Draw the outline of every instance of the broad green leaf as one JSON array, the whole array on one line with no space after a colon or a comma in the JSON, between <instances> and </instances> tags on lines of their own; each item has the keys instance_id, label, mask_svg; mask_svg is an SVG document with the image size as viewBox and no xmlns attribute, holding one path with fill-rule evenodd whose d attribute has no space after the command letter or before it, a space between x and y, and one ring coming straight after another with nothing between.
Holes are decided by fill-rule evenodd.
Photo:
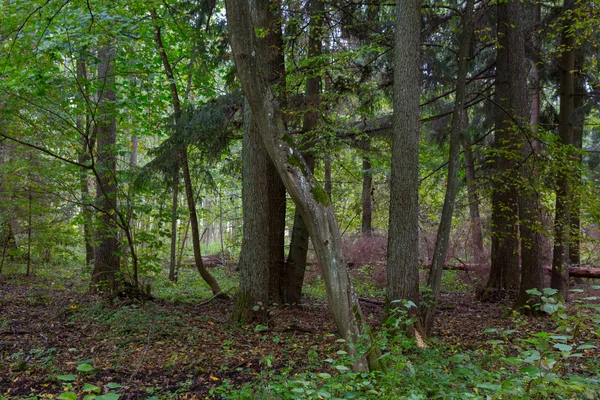
<instances>
[{"instance_id":1,"label":"broad green leaf","mask_svg":"<svg viewBox=\"0 0 600 400\"><path fill-rule=\"evenodd\" d=\"M58 379L62 381L68 382L75 381L77 378L77 376L72 374L68 374L64 375L61 375L57 376Z\"/></svg>"},{"instance_id":2,"label":"broad green leaf","mask_svg":"<svg viewBox=\"0 0 600 400\"><path fill-rule=\"evenodd\" d=\"M57 397L57 399L62 400L77 400L78 398L77 394L72 392L64 392Z\"/></svg>"},{"instance_id":3,"label":"broad green leaf","mask_svg":"<svg viewBox=\"0 0 600 400\"><path fill-rule=\"evenodd\" d=\"M101 388L92 384L86 383L85 383L83 388L82 391L85 392L92 392L99 393L101 389L99 389Z\"/></svg>"},{"instance_id":4,"label":"broad green leaf","mask_svg":"<svg viewBox=\"0 0 600 400\"><path fill-rule=\"evenodd\" d=\"M81 372L89 372L94 370L94 367L91 365L87 363L82 363L77 366L77 370Z\"/></svg>"}]
</instances>

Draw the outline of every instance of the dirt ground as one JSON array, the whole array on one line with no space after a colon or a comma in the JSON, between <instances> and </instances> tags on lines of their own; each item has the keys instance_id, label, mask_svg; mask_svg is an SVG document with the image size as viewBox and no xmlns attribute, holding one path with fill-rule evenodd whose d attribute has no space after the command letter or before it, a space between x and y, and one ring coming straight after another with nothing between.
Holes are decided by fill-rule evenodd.
<instances>
[{"instance_id":1,"label":"dirt ground","mask_svg":"<svg viewBox=\"0 0 600 400\"><path fill-rule=\"evenodd\" d=\"M121 399L134 399L168 395L174 398L218 398L211 390L225 383L238 387L247 382L266 379L270 373L293 373L305 371L317 365L327 368L321 360L334 356L340 348L326 303L308 299L300 306L274 308L269 326L235 326L228 322L233 300L215 300L202 303L175 303L159 300L138 304L123 301L101 307L101 299L66 287L54 288L37 278L4 278L0 283L0 394L8 398L23 398L34 395L51 398L70 386L77 392L85 382L107 390L111 383L121 385ZM513 329L516 319L506 317L510 312L509 303L481 303L471 293L442 293L434 337L448 345L469 349L485 346L491 335L483 332L488 328ZM361 303L365 315L375 329L380 322L383 309L382 299L363 299ZM529 318L522 332L536 332L551 325L550 318ZM56 377L71 374L78 378L73 381L62 381ZM93 370L86 371L82 364L93 366Z\"/></svg>"}]
</instances>

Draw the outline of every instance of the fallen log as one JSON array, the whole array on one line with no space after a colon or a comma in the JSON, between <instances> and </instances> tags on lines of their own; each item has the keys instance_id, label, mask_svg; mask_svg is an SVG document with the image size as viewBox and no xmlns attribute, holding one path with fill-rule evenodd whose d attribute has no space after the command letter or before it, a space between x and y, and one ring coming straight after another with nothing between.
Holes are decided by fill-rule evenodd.
<instances>
[{"instance_id":1,"label":"fallen log","mask_svg":"<svg viewBox=\"0 0 600 400\"><path fill-rule=\"evenodd\" d=\"M569 266L569 277L577 278L600 279L600 267L594 267L596 266L589 267L573 266ZM458 264L444 264L443 269L448 270L473 271L490 268L490 264L479 264L462 263ZM546 273L550 273L552 269L549 265L544 267ZM428 269L431 268L431 264L422 264L424 268Z\"/></svg>"}]
</instances>

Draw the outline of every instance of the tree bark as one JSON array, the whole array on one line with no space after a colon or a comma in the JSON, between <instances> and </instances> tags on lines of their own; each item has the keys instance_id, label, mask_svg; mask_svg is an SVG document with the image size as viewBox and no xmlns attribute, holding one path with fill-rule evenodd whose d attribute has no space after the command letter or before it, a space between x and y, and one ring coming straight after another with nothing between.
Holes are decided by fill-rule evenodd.
<instances>
[{"instance_id":1,"label":"tree bark","mask_svg":"<svg viewBox=\"0 0 600 400\"><path fill-rule=\"evenodd\" d=\"M394 61L394 104L392 146L391 179L388 242L387 301L406 300L419 304L418 243L418 188L419 184L418 171L419 137L419 110L420 88L419 54L421 17L421 0L397 0L396 7L395 50Z\"/></svg>"},{"instance_id":2,"label":"tree bark","mask_svg":"<svg viewBox=\"0 0 600 400\"><path fill-rule=\"evenodd\" d=\"M115 81L114 65L115 49L110 42L104 42L98 52L99 63L98 68L98 78L101 84L101 88L98 94L98 106L96 116L97 155L96 159L97 171L97 179L96 198L97 206L100 211L99 216L100 222L96 229L96 245L94 253L94 267L92 275L92 290L96 286L110 294L116 293L118 286L118 275L120 271L119 244L117 237L117 228L115 214L117 207L116 160L116 120L113 108L116 98L114 89Z\"/></svg>"},{"instance_id":3,"label":"tree bark","mask_svg":"<svg viewBox=\"0 0 600 400\"><path fill-rule=\"evenodd\" d=\"M169 276L169 280L173 282L177 282L177 264L176 260L177 248L177 230L178 208L179 182L179 169L178 165L173 173L172 186L172 196L171 219L171 232L170 255Z\"/></svg>"},{"instance_id":4,"label":"tree bark","mask_svg":"<svg viewBox=\"0 0 600 400\"><path fill-rule=\"evenodd\" d=\"M431 297L429 304L423 308L423 325L428 336L432 331L437 299L440 291L443 268L446 259L456 196L458 189L458 171L460 167L460 142L461 132L465 125L463 119L465 115L464 109L465 103L465 91L468 68L468 60L472 36L474 0L467 0L463 14L463 28L457 60L458 71L457 69L456 95L451 125L448 170L448 174L445 197L432 261L432 265L428 279L428 285L430 289Z\"/></svg>"},{"instance_id":5,"label":"tree bark","mask_svg":"<svg viewBox=\"0 0 600 400\"><path fill-rule=\"evenodd\" d=\"M573 202L573 196L571 188L571 178L569 169L574 160L571 152L564 161L568 165L560 170L557 179L555 220L554 225L554 243L551 282L551 287L557 289L566 301L568 295L568 267L570 255L571 225L571 214ZM561 39L561 43L564 48L563 52L560 56L559 63L561 70L560 93L559 138L562 146L568 146L573 145L573 115L575 108L575 77L574 73L575 67L575 36L571 30L572 18L568 13L575 7L575 0L566 0L564 7L563 33Z\"/></svg>"},{"instance_id":6,"label":"tree bark","mask_svg":"<svg viewBox=\"0 0 600 400\"><path fill-rule=\"evenodd\" d=\"M244 116L244 133L242 153L242 173L243 235L239 265L239 290L232 312L232 321L243 323L247 323L255 320L263 323L267 322L267 307L269 298L270 270L269 256L270 250L270 244L265 242L269 237L269 216L268 181L267 172L270 161L262 143L262 140L254 122L248 105L246 105Z\"/></svg>"},{"instance_id":7,"label":"tree bark","mask_svg":"<svg viewBox=\"0 0 600 400\"><path fill-rule=\"evenodd\" d=\"M372 189L372 175L370 158L369 154L371 147L370 142L366 141L362 147L363 152L362 159L363 178L361 202L362 204L362 218L361 229L362 237L368 237L372 236Z\"/></svg>"},{"instance_id":8,"label":"tree bark","mask_svg":"<svg viewBox=\"0 0 600 400\"><path fill-rule=\"evenodd\" d=\"M367 327L342 256L340 235L334 212L323 188L319 186L311 172L307 168L298 150L290 146L283 138L286 133L279 105L266 79L267 50L264 42L257 40L249 3L245 0L226 0L226 8L231 44L238 75L258 129L267 150L288 192L300 210L314 244L321 266L331 312L339 333L346 341L348 352L351 357L356 357L355 369L364 371L370 366L377 369L382 368L378 349L371 348ZM356 344L362 336L366 336L367 354L357 354Z\"/></svg>"},{"instance_id":9,"label":"tree bark","mask_svg":"<svg viewBox=\"0 0 600 400\"><path fill-rule=\"evenodd\" d=\"M307 254L309 245L309 235L300 210L296 207L288 257L284 267L281 293L282 301L289 304L299 303L301 299L303 282L306 269ZM307 110L304 114L302 132L308 136L318 123L321 86L321 77L317 70L312 72L306 81L305 95L307 102ZM309 5L311 14L309 24L310 29L308 58L312 60L321 55L322 51L322 31L324 4L323 0L311 0ZM303 154L307 166L312 174L314 171L314 157L310 148L305 148Z\"/></svg>"},{"instance_id":10,"label":"tree bark","mask_svg":"<svg viewBox=\"0 0 600 400\"><path fill-rule=\"evenodd\" d=\"M496 160L496 171L493 183L492 202L492 233L491 268L487 288L492 291L515 290L519 287L519 267L518 204L518 189L517 162L519 151L519 138L512 124L511 115L510 93L511 67L509 61L510 45L509 37L511 33L509 5L514 5L515 0L497 4L497 18L498 44L496 66L495 101L496 105L495 114L495 141L494 145L498 153Z\"/></svg>"},{"instance_id":11,"label":"tree bark","mask_svg":"<svg viewBox=\"0 0 600 400\"><path fill-rule=\"evenodd\" d=\"M177 164L179 164L182 169L185 191L190 217L190 221L192 233L192 240L195 263L197 269L203 279L210 287L213 294L224 298L228 297L221 289L217 281L208 271L203 264L201 252L199 228L193 189L189 167L189 162L187 152L187 148L184 146L176 151ZM161 30L158 24L158 18L155 8L150 11L153 22L155 42L164 67L165 73L170 83L170 88L172 99L172 103L175 119L175 125L179 122L178 120L181 115L181 105L174 75L162 41Z\"/></svg>"},{"instance_id":12,"label":"tree bark","mask_svg":"<svg viewBox=\"0 0 600 400\"><path fill-rule=\"evenodd\" d=\"M81 211L83 219L83 231L86 265L93 265L94 256L93 235L93 211L89 205L90 199L88 173L86 169L81 169L80 174L81 200ZM89 120L87 113L82 113L76 118L77 129L82 138L82 147L79 159L80 164L85 164L89 162L95 149L95 140L91 136ZM87 97L87 70L85 62L81 57L76 61L77 75L77 80L80 80L81 95Z\"/></svg>"},{"instance_id":13,"label":"tree bark","mask_svg":"<svg viewBox=\"0 0 600 400\"><path fill-rule=\"evenodd\" d=\"M526 312L533 309L523 306L535 304L539 300L534 298L526 292L531 289L541 290L544 286L543 261L543 235L541 201L539 196L541 184L538 179L540 174L537 170L536 144L523 135L519 135L522 148L519 171L521 178L520 192L518 201L520 240L520 259L521 270L519 290L516 306ZM523 6L519 0L509 4L509 23L511 27L508 33L509 50L508 59L510 71L510 94L511 110L518 124L524 126L530 125L530 106L527 95L527 75L525 51L524 15Z\"/></svg>"},{"instance_id":14,"label":"tree bark","mask_svg":"<svg viewBox=\"0 0 600 400\"><path fill-rule=\"evenodd\" d=\"M473 150L468 137L465 136L465 140L463 141L464 155L465 173L469 206L471 233L471 242L473 262L477 264L486 263L487 261L483 239L483 235L482 222L479 209L479 200L476 187L475 164ZM468 126L467 119L467 115L465 115L465 126Z\"/></svg>"}]
</instances>

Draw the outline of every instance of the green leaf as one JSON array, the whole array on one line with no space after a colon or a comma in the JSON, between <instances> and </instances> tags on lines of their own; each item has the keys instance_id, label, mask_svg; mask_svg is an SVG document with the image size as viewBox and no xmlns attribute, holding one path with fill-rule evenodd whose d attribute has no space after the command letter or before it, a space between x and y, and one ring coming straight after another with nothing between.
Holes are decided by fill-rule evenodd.
<instances>
[{"instance_id":1,"label":"green leaf","mask_svg":"<svg viewBox=\"0 0 600 400\"><path fill-rule=\"evenodd\" d=\"M77 376L72 374L69 374L65 375L61 375L57 376L58 379L62 381L71 382L76 380L77 378Z\"/></svg>"},{"instance_id":2,"label":"green leaf","mask_svg":"<svg viewBox=\"0 0 600 400\"><path fill-rule=\"evenodd\" d=\"M77 366L77 370L81 372L89 372L94 370L94 367L91 365L87 363L83 363Z\"/></svg>"},{"instance_id":3,"label":"green leaf","mask_svg":"<svg viewBox=\"0 0 600 400\"><path fill-rule=\"evenodd\" d=\"M527 366L523 366L520 368L520 372L526 374L534 376L539 374L540 371L538 367L531 365L525 365Z\"/></svg>"},{"instance_id":4,"label":"green leaf","mask_svg":"<svg viewBox=\"0 0 600 400\"><path fill-rule=\"evenodd\" d=\"M559 310L559 306L557 304L545 303L541 306L541 310L546 313L550 315L551 315L558 311Z\"/></svg>"},{"instance_id":5,"label":"green leaf","mask_svg":"<svg viewBox=\"0 0 600 400\"><path fill-rule=\"evenodd\" d=\"M113 389L122 388L123 386L115 382L110 382L106 385L109 389Z\"/></svg>"},{"instance_id":6,"label":"green leaf","mask_svg":"<svg viewBox=\"0 0 600 400\"><path fill-rule=\"evenodd\" d=\"M331 375L327 373L319 373L316 375L322 379L330 379L331 377Z\"/></svg>"},{"instance_id":7,"label":"green leaf","mask_svg":"<svg viewBox=\"0 0 600 400\"><path fill-rule=\"evenodd\" d=\"M594 345L590 344L584 344L579 346L575 349L580 350L593 349L598 348Z\"/></svg>"},{"instance_id":8,"label":"green leaf","mask_svg":"<svg viewBox=\"0 0 600 400\"><path fill-rule=\"evenodd\" d=\"M343 365L338 365L334 367L339 371L343 373L349 371L349 368Z\"/></svg>"},{"instance_id":9,"label":"green leaf","mask_svg":"<svg viewBox=\"0 0 600 400\"><path fill-rule=\"evenodd\" d=\"M540 296L543 294L540 291L534 288L532 289L526 290L526 293L531 295L534 296Z\"/></svg>"},{"instance_id":10,"label":"green leaf","mask_svg":"<svg viewBox=\"0 0 600 400\"><path fill-rule=\"evenodd\" d=\"M101 389L99 389L101 388L92 384L86 383L85 383L82 390L84 392L92 392L99 393Z\"/></svg>"},{"instance_id":11,"label":"green leaf","mask_svg":"<svg viewBox=\"0 0 600 400\"><path fill-rule=\"evenodd\" d=\"M77 400L78 397L76 393L70 392L64 392L57 397L57 399L62 400Z\"/></svg>"},{"instance_id":12,"label":"green leaf","mask_svg":"<svg viewBox=\"0 0 600 400\"><path fill-rule=\"evenodd\" d=\"M552 346L562 352L569 352L572 350L573 346L561 343L557 343Z\"/></svg>"},{"instance_id":13,"label":"green leaf","mask_svg":"<svg viewBox=\"0 0 600 400\"><path fill-rule=\"evenodd\" d=\"M548 296L552 296L558 293L558 290L553 288L544 288L543 291L544 295Z\"/></svg>"},{"instance_id":14,"label":"green leaf","mask_svg":"<svg viewBox=\"0 0 600 400\"><path fill-rule=\"evenodd\" d=\"M497 391L501 389L502 387L501 385L490 383L481 383L476 385L479 388L492 390Z\"/></svg>"},{"instance_id":15,"label":"green leaf","mask_svg":"<svg viewBox=\"0 0 600 400\"><path fill-rule=\"evenodd\" d=\"M118 400L120 396L120 395L113 393L106 393L108 394L101 395L96 397L96 400Z\"/></svg>"}]
</instances>

